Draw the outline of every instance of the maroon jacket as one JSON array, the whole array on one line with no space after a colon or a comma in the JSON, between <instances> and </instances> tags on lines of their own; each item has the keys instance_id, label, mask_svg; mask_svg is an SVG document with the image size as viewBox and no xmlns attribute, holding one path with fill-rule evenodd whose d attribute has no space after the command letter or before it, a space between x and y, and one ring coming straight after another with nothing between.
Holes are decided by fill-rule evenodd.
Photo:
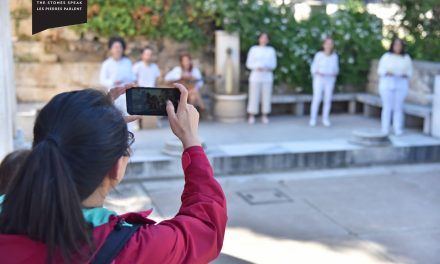
<instances>
[{"instance_id":1,"label":"maroon jacket","mask_svg":"<svg viewBox=\"0 0 440 264\"><path fill-rule=\"evenodd\" d=\"M214 178L211 166L202 148L198 146L193 146L185 150L182 156L182 164L185 176L185 186L181 198L182 203L179 211L175 217L157 224L152 220L147 218L151 211L136 213L130 213L118 216L110 216L108 223L95 227L93 231L93 235L96 249L95 253L99 250L120 218L131 224L144 224L131 238L113 263L208 263L219 255L222 247L227 219L226 200L220 185ZM42 243L30 239L21 235L0 235L0 263L46 263L46 246ZM82 263L76 259L73 263ZM57 260L62 260L58 255Z\"/></svg>"}]
</instances>

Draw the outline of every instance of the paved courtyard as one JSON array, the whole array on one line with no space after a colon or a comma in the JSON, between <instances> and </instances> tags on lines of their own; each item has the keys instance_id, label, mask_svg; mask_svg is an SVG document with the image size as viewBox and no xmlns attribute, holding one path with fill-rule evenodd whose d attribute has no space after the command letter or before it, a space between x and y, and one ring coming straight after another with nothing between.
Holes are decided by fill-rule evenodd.
<instances>
[{"instance_id":1,"label":"paved courtyard","mask_svg":"<svg viewBox=\"0 0 440 264\"><path fill-rule=\"evenodd\" d=\"M440 164L421 164L366 168L342 169L239 176L217 176L227 196L229 220L222 254L213 264L273 263L336 263L340 264L405 263L430 264L437 263L440 256L440 209ZM173 216L179 209L183 180L128 182L124 183L116 189L106 205L119 212L155 208L152 218L159 221Z\"/></svg>"}]
</instances>

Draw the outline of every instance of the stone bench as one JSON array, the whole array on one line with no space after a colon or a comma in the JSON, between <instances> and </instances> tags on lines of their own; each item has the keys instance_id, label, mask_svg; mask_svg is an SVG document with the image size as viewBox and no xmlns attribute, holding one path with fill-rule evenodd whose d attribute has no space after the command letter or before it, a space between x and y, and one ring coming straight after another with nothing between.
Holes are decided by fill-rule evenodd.
<instances>
[{"instance_id":1,"label":"stone bench","mask_svg":"<svg viewBox=\"0 0 440 264\"><path fill-rule=\"evenodd\" d=\"M405 102L403 108L405 114L421 118L423 119L423 132L426 134L430 134L431 128L431 122L432 108L429 106L419 105ZM364 116L371 116L372 112L372 107L376 107L381 108L382 106L382 102L379 96L371 94L365 93L359 93L356 97L356 101L363 104L363 112Z\"/></svg>"},{"instance_id":2,"label":"stone bench","mask_svg":"<svg viewBox=\"0 0 440 264\"><path fill-rule=\"evenodd\" d=\"M272 104L293 104L293 110L296 116L304 116L305 103L311 103L313 96L308 94L298 94L294 95L290 94L291 95L273 95L271 100ZM332 98L332 102L348 102L348 112L351 114L355 114L356 110L356 93L335 93Z\"/></svg>"}]
</instances>

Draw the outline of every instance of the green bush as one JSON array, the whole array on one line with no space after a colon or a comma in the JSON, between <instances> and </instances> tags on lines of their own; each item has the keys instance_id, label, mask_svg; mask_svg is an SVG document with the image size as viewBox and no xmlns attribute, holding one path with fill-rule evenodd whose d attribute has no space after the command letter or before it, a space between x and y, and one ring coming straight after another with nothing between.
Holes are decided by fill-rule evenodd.
<instances>
[{"instance_id":1,"label":"green bush","mask_svg":"<svg viewBox=\"0 0 440 264\"><path fill-rule=\"evenodd\" d=\"M401 35L408 45L408 51L411 56L416 59L434 61L440 62L440 56L438 51L440 46L440 0L426 0L422 1L404 0L387 0L386 2L398 4L399 5L399 9L398 13L401 19L397 20L397 28L395 28L389 37L391 38L395 31L403 28L405 33Z\"/></svg>"}]
</instances>

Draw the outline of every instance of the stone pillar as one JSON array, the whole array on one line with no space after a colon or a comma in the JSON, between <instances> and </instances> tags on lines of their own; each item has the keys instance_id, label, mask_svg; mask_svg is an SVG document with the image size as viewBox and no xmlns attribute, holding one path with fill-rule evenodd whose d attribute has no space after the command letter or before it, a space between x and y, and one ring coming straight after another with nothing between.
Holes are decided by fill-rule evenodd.
<instances>
[{"instance_id":1,"label":"stone pillar","mask_svg":"<svg viewBox=\"0 0 440 264\"><path fill-rule=\"evenodd\" d=\"M432 136L440 138L440 75L437 75L435 78L434 88L433 101L432 122L431 128L431 132Z\"/></svg>"},{"instance_id":2,"label":"stone pillar","mask_svg":"<svg viewBox=\"0 0 440 264\"><path fill-rule=\"evenodd\" d=\"M229 33L225 31L219 30L215 32L215 73L218 78L215 83L216 83L216 93L225 94L224 88L225 90L224 84L225 64L227 56L227 52L228 48L231 49L231 59L233 64L234 72L233 80L234 84L233 85L235 89L239 88L240 82L239 84L240 78L239 74L240 72L240 42L238 33Z\"/></svg>"},{"instance_id":3,"label":"stone pillar","mask_svg":"<svg viewBox=\"0 0 440 264\"><path fill-rule=\"evenodd\" d=\"M0 131L0 161L9 152L13 150L14 118L16 103L15 91L14 72L14 67L12 47L11 26L9 8L9 1L0 1L0 70L0 122L1 126Z\"/></svg>"}]
</instances>

